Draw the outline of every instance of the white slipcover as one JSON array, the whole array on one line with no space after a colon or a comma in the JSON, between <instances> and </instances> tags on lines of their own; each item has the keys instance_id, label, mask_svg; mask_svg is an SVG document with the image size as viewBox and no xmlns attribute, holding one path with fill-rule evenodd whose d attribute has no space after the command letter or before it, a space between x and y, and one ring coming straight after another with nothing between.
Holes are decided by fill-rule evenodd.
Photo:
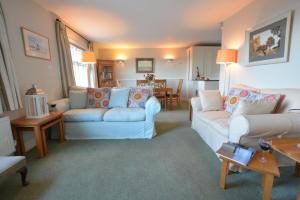
<instances>
[{"instance_id":1,"label":"white slipcover","mask_svg":"<svg viewBox=\"0 0 300 200\"><path fill-rule=\"evenodd\" d=\"M261 90L262 93L276 94L280 94L284 95L284 99L279 106L276 114L252 115L243 115L231 116L231 113L227 113L223 111L213 111L203 112L202 109L200 97L195 97L191 99L191 104L193 109L192 118L192 128L196 130L206 143L216 152L224 142L234 142L249 146L257 147L259 137L260 138L269 138L280 136L285 137L296 136L300 136L300 113L292 113L287 111L290 109L300 109L300 89L290 89L282 90L270 89L268 90ZM276 153L275 154L278 159L279 166L289 165L291 164L290 160Z\"/></svg>"},{"instance_id":2,"label":"white slipcover","mask_svg":"<svg viewBox=\"0 0 300 200\"><path fill-rule=\"evenodd\" d=\"M113 118L118 119L118 118L123 120L127 117L128 121L114 120L116 121L98 121L84 120L70 121L65 120L64 126L65 130L65 135L66 139L133 139L142 138L151 139L156 135L154 122L156 114L160 112L161 108L159 101L154 97L152 97L147 100L144 110L143 108L137 109L132 109L137 111L136 115L134 120L131 115L134 114L128 110L122 110L125 112L120 114L121 110L114 112ZM74 111L70 110L69 99L62 99L50 103L50 108L52 104L57 106L52 106L52 111L59 111L63 112L66 116L69 112L73 113L73 120L74 118ZM94 112L100 109L94 109L90 110L84 109L82 110L87 110L87 112L92 111L91 115L95 114ZM109 111L101 110L106 113L100 116L104 117ZM100 113L94 117L99 117ZM75 113L79 113L76 110Z\"/></svg>"},{"instance_id":3,"label":"white slipcover","mask_svg":"<svg viewBox=\"0 0 300 200\"><path fill-rule=\"evenodd\" d=\"M66 122L76 122L95 121L103 121L103 117L107 110L109 109L101 108L89 108L85 109L72 109L65 112L64 113L63 115L65 123Z\"/></svg>"},{"instance_id":4,"label":"white slipcover","mask_svg":"<svg viewBox=\"0 0 300 200\"><path fill-rule=\"evenodd\" d=\"M146 117L145 113L145 109L141 108L112 108L105 113L104 117L104 121L111 122L131 122L140 121L144 121Z\"/></svg>"}]
</instances>

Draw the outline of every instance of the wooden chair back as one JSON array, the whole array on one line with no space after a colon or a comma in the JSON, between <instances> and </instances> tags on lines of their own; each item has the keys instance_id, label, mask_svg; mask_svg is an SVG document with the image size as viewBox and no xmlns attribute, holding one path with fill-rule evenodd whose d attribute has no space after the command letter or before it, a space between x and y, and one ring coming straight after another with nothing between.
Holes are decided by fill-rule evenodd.
<instances>
[{"instance_id":1,"label":"wooden chair back","mask_svg":"<svg viewBox=\"0 0 300 200\"><path fill-rule=\"evenodd\" d=\"M178 96L181 96L181 94L183 83L183 79L180 79L178 84L177 93Z\"/></svg>"},{"instance_id":2,"label":"wooden chair back","mask_svg":"<svg viewBox=\"0 0 300 200\"><path fill-rule=\"evenodd\" d=\"M155 88L166 88L166 80L165 79L159 80L154 79L156 80L154 80Z\"/></svg>"},{"instance_id":3,"label":"wooden chair back","mask_svg":"<svg viewBox=\"0 0 300 200\"><path fill-rule=\"evenodd\" d=\"M146 80L136 80L136 85L139 86L144 86L149 82Z\"/></svg>"}]
</instances>

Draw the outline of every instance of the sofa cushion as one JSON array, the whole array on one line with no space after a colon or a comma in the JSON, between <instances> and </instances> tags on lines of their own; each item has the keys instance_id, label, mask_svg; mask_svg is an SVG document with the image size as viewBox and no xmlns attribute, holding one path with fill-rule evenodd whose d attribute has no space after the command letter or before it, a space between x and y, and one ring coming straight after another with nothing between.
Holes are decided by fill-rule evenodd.
<instances>
[{"instance_id":1,"label":"sofa cushion","mask_svg":"<svg viewBox=\"0 0 300 200\"><path fill-rule=\"evenodd\" d=\"M275 109L278 101L279 100L275 98L273 99L269 98L271 99L248 100L240 100L240 101L235 110L233 113L233 115L253 115L264 114L268 114L272 113Z\"/></svg>"},{"instance_id":2,"label":"sofa cushion","mask_svg":"<svg viewBox=\"0 0 300 200\"><path fill-rule=\"evenodd\" d=\"M69 122L77 122L96 121L103 121L103 117L104 113L109 109L101 108L89 108L85 109L72 109L68 111L63 114L64 118L64 121Z\"/></svg>"},{"instance_id":3,"label":"sofa cushion","mask_svg":"<svg viewBox=\"0 0 300 200\"><path fill-rule=\"evenodd\" d=\"M146 117L145 112L146 111L142 108L112 108L104 114L104 121L117 122L129 122L140 121L144 121Z\"/></svg>"},{"instance_id":4,"label":"sofa cushion","mask_svg":"<svg viewBox=\"0 0 300 200\"><path fill-rule=\"evenodd\" d=\"M129 93L129 88L114 88L111 90L111 94L109 102L109 108L127 108L127 105Z\"/></svg>"},{"instance_id":5,"label":"sofa cushion","mask_svg":"<svg viewBox=\"0 0 300 200\"><path fill-rule=\"evenodd\" d=\"M300 109L300 100L299 102L300 96L300 89L264 89L260 90L264 93L269 94L280 94L281 96L281 100L280 98L279 102L276 113L281 113L289 111L291 109Z\"/></svg>"},{"instance_id":6,"label":"sofa cushion","mask_svg":"<svg viewBox=\"0 0 300 200\"><path fill-rule=\"evenodd\" d=\"M202 111L219 111L223 110L223 100L221 95L219 91L220 90L203 90L205 91L200 91L199 94L201 101L202 107Z\"/></svg>"},{"instance_id":7,"label":"sofa cushion","mask_svg":"<svg viewBox=\"0 0 300 200\"><path fill-rule=\"evenodd\" d=\"M87 91L85 90L71 90L69 91L70 107L72 109L81 109L86 108L87 102Z\"/></svg>"},{"instance_id":8,"label":"sofa cushion","mask_svg":"<svg viewBox=\"0 0 300 200\"><path fill-rule=\"evenodd\" d=\"M217 131L224 136L228 137L229 131L229 123L231 115L232 114L224 111L209 111L207 112L197 112L198 117L209 126Z\"/></svg>"},{"instance_id":9,"label":"sofa cushion","mask_svg":"<svg viewBox=\"0 0 300 200\"><path fill-rule=\"evenodd\" d=\"M109 88L87 88L87 107L90 108L108 108L109 104L110 93L111 89Z\"/></svg>"},{"instance_id":10,"label":"sofa cushion","mask_svg":"<svg viewBox=\"0 0 300 200\"><path fill-rule=\"evenodd\" d=\"M149 88L131 88L129 94L128 107L133 108L145 108L146 101L147 101L149 97L151 92Z\"/></svg>"}]
</instances>

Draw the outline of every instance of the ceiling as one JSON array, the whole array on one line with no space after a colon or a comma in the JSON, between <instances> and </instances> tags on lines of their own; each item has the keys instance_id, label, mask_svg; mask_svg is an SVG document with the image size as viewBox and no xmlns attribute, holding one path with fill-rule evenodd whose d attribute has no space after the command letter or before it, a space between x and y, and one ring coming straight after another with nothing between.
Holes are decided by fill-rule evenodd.
<instances>
[{"instance_id":1,"label":"ceiling","mask_svg":"<svg viewBox=\"0 0 300 200\"><path fill-rule=\"evenodd\" d=\"M253 0L34 0L42 6L60 16L66 23L91 40L98 43L102 46L108 48L161 48L184 47L194 44L201 43L213 43L220 42L221 35L220 30L220 22L234 14Z\"/></svg>"}]
</instances>

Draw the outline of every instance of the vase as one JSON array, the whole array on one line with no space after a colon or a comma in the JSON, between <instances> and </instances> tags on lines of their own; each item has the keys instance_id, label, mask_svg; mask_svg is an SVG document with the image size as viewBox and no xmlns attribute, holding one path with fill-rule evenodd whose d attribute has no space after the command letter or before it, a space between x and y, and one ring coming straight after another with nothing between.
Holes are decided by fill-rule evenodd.
<instances>
[{"instance_id":1,"label":"vase","mask_svg":"<svg viewBox=\"0 0 300 200\"><path fill-rule=\"evenodd\" d=\"M154 84L154 80L147 80L147 85L149 86L153 86Z\"/></svg>"}]
</instances>

